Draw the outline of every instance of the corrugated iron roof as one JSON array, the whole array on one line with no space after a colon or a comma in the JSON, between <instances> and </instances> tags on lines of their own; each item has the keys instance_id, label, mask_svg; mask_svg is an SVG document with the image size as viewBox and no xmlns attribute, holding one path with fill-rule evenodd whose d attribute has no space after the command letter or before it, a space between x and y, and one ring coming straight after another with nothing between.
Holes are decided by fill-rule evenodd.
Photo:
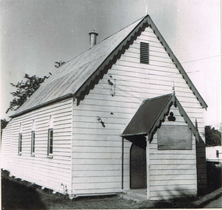
<instances>
[{"instance_id":1,"label":"corrugated iron roof","mask_svg":"<svg viewBox=\"0 0 222 210\"><path fill-rule=\"evenodd\" d=\"M162 96L153 98L145 100L143 102L135 114L126 128L123 133L122 136L142 135L148 135L155 122L157 121L159 117L166 107L169 102L172 98L172 94ZM168 106L166 110L166 114L167 116L169 110Z\"/></svg>"},{"instance_id":2,"label":"corrugated iron roof","mask_svg":"<svg viewBox=\"0 0 222 210\"><path fill-rule=\"evenodd\" d=\"M11 117L15 117L22 114L54 102L70 97L75 97L78 99L84 98L84 93L90 86L95 85L95 81L99 79L101 74L103 74L107 71L104 69L113 64L120 54L122 54L144 29L149 25L153 30L169 55L172 59L185 80L204 108L208 107L207 105L201 96L172 52L149 16L149 14L143 18L126 27L93 47L85 52L74 58L60 67L49 79L45 80L38 89Z\"/></svg>"},{"instance_id":3,"label":"corrugated iron roof","mask_svg":"<svg viewBox=\"0 0 222 210\"><path fill-rule=\"evenodd\" d=\"M122 137L131 140L133 136L149 136L149 140L152 141L153 136L158 128L161 126L162 122L164 122L166 116L168 115L170 108L173 104L177 107L178 107L180 113L183 117L188 126L196 137L198 142L200 137L197 128L195 127L183 108L178 100L175 95L176 94L169 94L161 96L145 100L143 102L125 129L122 134Z\"/></svg>"}]
</instances>

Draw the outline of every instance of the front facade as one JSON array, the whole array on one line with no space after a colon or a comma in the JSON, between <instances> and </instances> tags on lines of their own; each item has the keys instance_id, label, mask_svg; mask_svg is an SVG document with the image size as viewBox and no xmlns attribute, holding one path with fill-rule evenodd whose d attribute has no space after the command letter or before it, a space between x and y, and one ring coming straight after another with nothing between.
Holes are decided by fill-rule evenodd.
<instances>
[{"instance_id":1,"label":"front facade","mask_svg":"<svg viewBox=\"0 0 222 210\"><path fill-rule=\"evenodd\" d=\"M57 72L49 78L17 112L3 132L2 147L2 168L10 171L11 175L65 194L69 193L70 197L98 194L108 194L126 191L132 189L147 189L147 199L154 200L165 198L185 192L189 194L196 194L198 189L198 177L196 145L204 139L204 127L203 110L207 106L154 24L148 15L108 38L78 57L59 68ZM157 97L163 99L167 97L168 103L161 102L158 111L154 108L141 110L141 120L144 124L138 127L140 121L134 121L136 114L147 100L153 100ZM144 117L151 109L158 114L156 118ZM161 147L161 143L169 133L166 146ZM141 127L149 124L149 128L145 129L142 133L138 133ZM196 120L198 124L198 129L194 125ZM172 86L175 89L172 94ZM183 142L179 147L179 141ZM129 130L130 136L126 135Z\"/></svg>"}]
</instances>

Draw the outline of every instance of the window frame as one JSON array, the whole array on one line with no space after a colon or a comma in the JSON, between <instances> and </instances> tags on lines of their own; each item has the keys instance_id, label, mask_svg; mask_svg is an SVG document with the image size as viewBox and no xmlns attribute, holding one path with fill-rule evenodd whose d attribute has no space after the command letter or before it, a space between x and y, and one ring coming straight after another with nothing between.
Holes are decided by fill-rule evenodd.
<instances>
[{"instance_id":1,"label":"window frame","mask_svg":"<svg viewBox=\"0 0 222 210\"><path fill-rule=\"evenodd\" d=\"M33 129L31 132L31 156L35 156L35 132Z\"/></svg>"},{"instance_id":2,"label":"window frame","mask_svg":"<svg viewBox=\"0 0 222 210\"><path fill-rule=\"evenodd\" d=\"M53 157L53 132L53 128L49 128L48 131L48 138L47 153L47 157ZM51 133L52 135L50 135Z\"/></svg>"},{"instance_id":3,"label":"window frame","mask_svg":"<svg viewBox=\"0 0 222 210\"><path fill-rule=\"evenodd\" d=\"M22 134L23 133L19 132L18 143L18 154L21 155L22 155Z\"/></svg>"},{"instance_id":4,"label":"window frame","mask_svg":"<svg viewBox=\"0 0 222 210\"><path fill-rule=\"evenodd\" d=\"M147 42L140 42L140 63L144 64L148 64L149 66L150 62L149 50L150 46L149 48L149 43Z\"/></svg>"}]
</instances>

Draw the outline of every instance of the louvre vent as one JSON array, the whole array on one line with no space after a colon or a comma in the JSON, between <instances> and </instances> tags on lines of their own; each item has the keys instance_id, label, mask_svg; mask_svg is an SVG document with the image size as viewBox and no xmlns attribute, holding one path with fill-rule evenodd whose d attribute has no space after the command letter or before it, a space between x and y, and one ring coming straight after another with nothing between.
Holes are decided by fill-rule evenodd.
<instances>
[{"instance_id":1,"label":"louvre vent","mask_svg":"<svg viewBox=\"0 0 222 210\"><path fill-rule=\"evenodd\" d=\"M140 43L140 63L149 64L149 43L141 42Z\"/></svg>"}]
</instances>

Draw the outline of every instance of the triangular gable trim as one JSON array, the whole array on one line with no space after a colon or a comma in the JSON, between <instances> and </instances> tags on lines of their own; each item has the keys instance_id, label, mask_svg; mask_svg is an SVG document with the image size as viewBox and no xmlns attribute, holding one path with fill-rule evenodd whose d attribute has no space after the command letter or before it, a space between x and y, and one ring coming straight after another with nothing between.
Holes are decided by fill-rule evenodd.
<instances>
[{"instance_id":1,"label":"triangular gable trim","mask_svg":"<svg viewBox=\"0 0 222 210\"><path fill-rule=\"evenodd\" d=\"M150 142L152 141L154 133L155 134L157 130L157 129L161 127L162 122L164 122L165 118L169 113L170 108L173 104L175 101L175 95L172 95L172 97L170 99L165 105L159 115L155 121L153 125L148 133L148 135Z\"/></svg>"},{"instance_id":2,"label":"triangular gable trim","mask_svg":"<svg viewBox=\"0 0 222 210\"><path fill-rule=\"evenodd\" d=\"M199 134L198 130L194 125L185 111L180 103L176 97L176 105L178 108L181 115L184 119L185 121L188 125L188 126L192 131L192 132L196 138L197 141L199 142L201 138Z\"/></svg>"},{"instance_id":3,"label":"triangular gable trim","mask_svg":"<svg viewBox=\"0 0 222 210\"><path fill-rule=\"evenodd\" d=\"M170 48L165 40L152 20L148 15L147 17L148 23L151 27L153 31L156 35L158 39L163 46L166 51L172 60L176 67L178 69L182 76L185 80L189 87L192 91L194 95L195 95L197 99L200 103L200 104L203 108L207 109L208 106L196 88L192 82L184 69L176 57L173 52Z\"/></svg>"},{"instance_id":4,"label":"triangular gable trim","mask_svg":"<svg viewBox=\"0 0 222 210\"><path fill-rule=\"evenodd\" d=\"M76 92L74 95L78 100L78 105L81 99L82 101L87 93L88 94L90 90L91 89L97 84L99 80L103 78L103 76L112 66L116 61L129 47L138 36L144 31L146 27L150 26L160 42L172 60L176 67L183 77L191 90L196 97L202 107L206 109L208 107L206 103L192 82L180 63L172 51L159 31L152 20L149 15L146 15L128 35L112 52L104 61L94 73L88 79Z\"/></svg>"},{"instance_id":5,"label":"triangular gable trim","mask_svg":"<svg viewBox=\"0 0 222 210\"><path fill-rule=\"evenodd\" d=\"M181 115L184 119L185 123L187 123L188 126L191 130L193 134L196 138L196 139L199 143L199 139L201 138L197 129L194 125L185 111L179 101L173 93L171 100L166 104L166 105L159 117L155 122L153 126L149 132L148 134L150 141L151 142L153 138L153 135L156 133L157 129L161 127L162 122L164 122L165 115L166 116L167 116L172 105L174 104L175 107L178 107L178 109Z\"/></svg>"},{"instance_id":6,"label":"triangular gable trim","mask_svg":"<svg viewBox=\"0 0 222 210\"><path fill-rule=\"evenodd\" d=\"M88 79L76 92L73 96L77 98L78 102L76 103L79 104L80 100L84 100L85 94L88 94L90 90L91 89L97 84L99 80L103 78L103 75L107 73L107 72L112 66L116 61L116 60L120 58L123 53L124 55L125 50L129 48L129 47L133 42L145 29L148 25L147 20L146 22L144 17L136 26L127 36L124 40L120 42L120 43L107 57L95 72Z\"/></svg>"}]
</instances>

